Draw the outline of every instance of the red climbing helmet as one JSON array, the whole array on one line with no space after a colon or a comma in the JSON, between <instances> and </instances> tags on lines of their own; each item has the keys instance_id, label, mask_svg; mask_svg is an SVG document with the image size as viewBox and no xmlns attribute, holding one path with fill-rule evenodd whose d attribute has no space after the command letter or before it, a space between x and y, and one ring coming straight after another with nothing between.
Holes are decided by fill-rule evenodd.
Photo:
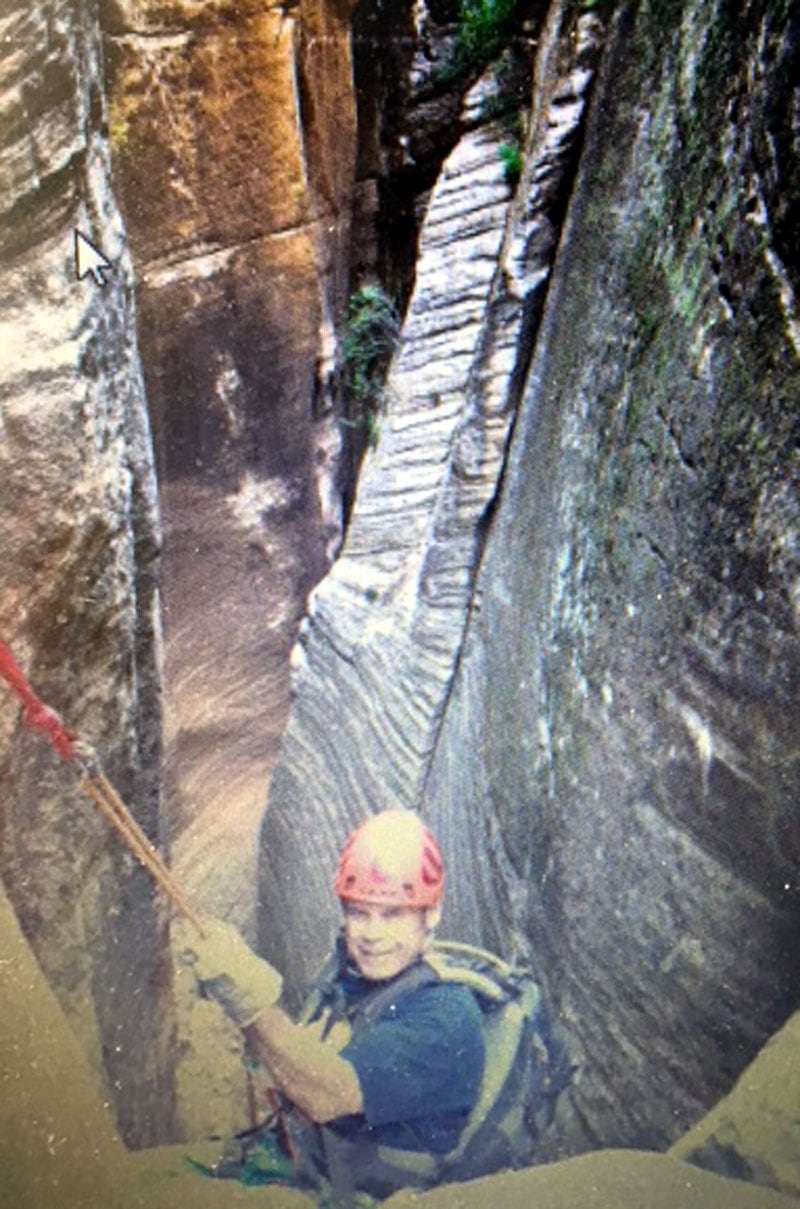
<instances>
[{"instance_id":1,"label":"red climbing helmet","mask_svg":"<svg viewBox=\"0 0 800 1209\"><path fill-rule=\"evenodd\" d=\"M442 901L444 880L441 853L435 838L413 811L404 809L390 809L374 815L353 832L342 850L334 883L334 891L342 902L355 901L422 909L436 907Z\"/></svg>"}]
</instances>

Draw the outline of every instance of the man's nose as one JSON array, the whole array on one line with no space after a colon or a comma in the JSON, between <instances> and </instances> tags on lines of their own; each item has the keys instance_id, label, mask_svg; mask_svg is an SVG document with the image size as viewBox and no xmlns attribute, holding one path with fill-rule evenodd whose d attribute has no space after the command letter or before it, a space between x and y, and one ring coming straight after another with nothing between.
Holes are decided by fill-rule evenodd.
<instances>
[{"instance_id":1,"label":"man's nose","mask_svg":"<svg viewBox=\"0 0 800 1209\"><path fill-rule=\"evenodd\" d=\"M370 940L376 940L380 938L384 929L384 922L379 916L370 916L364 922L363 934L365 939Z\"/></svg>"}]
</instances>

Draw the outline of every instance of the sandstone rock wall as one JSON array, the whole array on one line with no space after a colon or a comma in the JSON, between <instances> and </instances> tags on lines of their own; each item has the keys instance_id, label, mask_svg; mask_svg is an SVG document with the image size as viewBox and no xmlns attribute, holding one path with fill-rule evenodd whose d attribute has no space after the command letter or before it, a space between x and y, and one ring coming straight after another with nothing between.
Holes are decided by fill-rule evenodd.
<instances>
[{"instance_id":1,"label":"sandstone rock wall","mask_svg":"<svg viewBox=\"0 0 800 1209\"><path fill-rule=\"evenodd\" d=\"M100 752L107 772L152 837L158 839L160 726L157 560L159 541L150 437L137 350L130 267L122 224L109 183L110 167L104 136L103 73L99 30L90 4L3 3L0 228L0 630L44 700ZM159 921L151 885L42 739L21 730L16 700L0 684L2 877L39 960L93 1062L103 1065L124 1137L138 1144L169 1134L172 1116L166 999L169 979L159 954ZM104 287L75 279L74 228L93 238L114 266Z\"/></svg>"},{"instance_id":2,"label":"sandstone rock wall","mask_svg":"<svg viewBox=\"0 0 800 1209\"><path fill-rule=\"evenodd\" d=\"M211 1181L192 1169L182 1147L161 1147L130 1154L117 1135L109 1105L27 943L4 892L0 886L0 945L3 955L3 1010L0 1016L0 1169L4 1204L19 1209L120 1209L179 1209L248 1209L260 1195L234 1181ZM297 1190L286 1188L266 1192L266 1203L274 1209L312 1209L313 1201Z\"/></svg>"},{"instance_id":3,"label":"sandstone rock wall","mask_svg":"<svg viewBox=\"0 0 800 1209\"><path fill-rule=\"evenodd\" d=\"M484 589L462 664L464 675L427 784L431 817L445 827L467 884L479 889L456 903L455 921L497 916L540 962L580 1066L570 1118L553 1148L616 1143L661 1147L711 1104L797 1002L797 759L793 736L798 655L796 632L798 353L795 305L796 255L784 238L781 196L798 172L786 78L796 52L796 30L779 7L768 6L752 24L730 12L687 5L676 23L658 9L620 10L597 104L482 575Z\"/></svg>"},{"instance_id":4,"label":"sandstone rock wall","mask_svg":"<svg viewBox=\"0 0 800 1209\"><path fill-rule=\"evenodd\" d=\"M139 284L142 352L157 452L165 536L164 587L167 705L167 800L172 835L195 823L177 850L178 868L208 906L249 926L252 909L252 839L288 707L288 656L308 590L320 577L340 536L340 504L336 489L339 431L333 418L334 325L347 300L355 126L348 5L306 0L299 5L114 0L104 14L112 102L109 133Z\"/></svg>"},{"instance_id":5,"label":"sandstone rock wall","mask_svg":"<svg viewBox=\"0 0 800 1209\"><path fill-rule=\"evenodd\" d=\"M745 1070L732 1091L670 1149L671 1154L708 1170L774 1188L796 1197L800 1194L800 1013L795 1013Z\"/></svg>"},{"instance_id":6,"label":"sandstone rock wall","mask_svg":"<svg viewBox=\"0 0 800 1209\"><path fill-rule=\"evenodd\" d=\"M266 940L296 989L309 979L329 938L315 923L328 895L330 868L338 838L373 806L410 805L420 801L459 658L489 506L495 492L530 350L527 336L547 281L554 245L552 207L575 161L569 156L579 128L602 26L589 15L559 38L569 20L559 5L543 44L541 71L544 84L532 117L526 188L516 204L498 151L506 138L499 125L483 117L495 92L491 77L478 84L467 99L464 120L469 130L445 162L422 227L415 285L398 354L387 383L388 407L378 447L361 468L356 506L342 556L313 595L294 660L295 704L272 789L263 842L275 883L265 883L266 919L287 893L311 943L299 952L289 936L285 952L271 930ZM304 876L313 880L314 895L296 894L292 873L298 818L317 860L303 860ZM318 815L332 825L317 828Z\"/></svg>"},{"instance_id":7,"label":"sandstone rock wall","mask_svg":"<svg viewBox=\"0 0 800 1209\"><path fill-rule=\"evenodd\" d=\"M798 149L790 80L797 79L797 18L777 2L749 10L687 1L683 5L629 4L616 8L556 262L538 328L515 317L532 356L508 455L493 462L492 479L473 514L458 509L476 486L463 453L474 414L492 395L475 389L492 364L471 329L487 300L450 242L435 249L437 193L433 197L403 346L392 374L393 409L378 452L365 469L344 556L315 593L297 658L296 698L263 834L262 943L301 984L335 924L329 877L342 836L367 810L397 803L420 807L441 835L451 871L447 931L535 962L568 1035L579 1075L539 1158L599 1145L665 1146L716 1100L797 1001L798 769L796 752L798 380L796 204ZM485 198L472 190L461 221L477 232ZM499 210L485 231L481 254L497 263ZM528 169L520 206L530 205L538 172ZM461 291L465 310L448 328L448 307ZM450 281L453 293L424 292L428 280ZM579 112L575 87L552 92ZM428 343L422 357L415 326L423 316ZM453 178L447 165L438 188L441 200Z\"/></svg>"}]
</instances>

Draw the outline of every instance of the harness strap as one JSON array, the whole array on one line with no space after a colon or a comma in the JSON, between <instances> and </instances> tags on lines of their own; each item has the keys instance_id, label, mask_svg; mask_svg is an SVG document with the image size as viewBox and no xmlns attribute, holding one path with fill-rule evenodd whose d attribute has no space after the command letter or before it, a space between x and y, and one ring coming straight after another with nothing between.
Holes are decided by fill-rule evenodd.
<instances>
[{"instance_id":1,"label":"harness strap","mask_svg":"<svg viewBox=\"0 0 800 1209\"><path fill-rule=\"evenodd\" d=\"M393 980L371 992L345 1012L345 1017L349 1021L354 1035L375 1024L401 999L423 987L436 984L441 980L435 970L422 959L404 971Z\"/></svg>"},{"instance_id":2,"label":"harness strap","mask_svg":"<svg viewBox=\"0 0 800 1209\"><path fill-rule=\"evenodd\" d=\"M355 1209L357 1192L365 1186L370 1189L370 1194L382 1199L405 1187L426 1188L435 1183L443 1166L442 1157L426 1152L410 1151L378 1144L367 1144L344 1138L329 1126L319 1126L319 1137L324 1157L324 1164L331 1187L334 1209Z\"/></svg>"},{"instance_id":3,"label":"harness strap","mask_svg":"<svg viewBox=\"0 0 800 1209\"><path fill-rule=\"evenodd\" d=\"M341 979L347 970L348 960L343 934L337 937L334 951L318 980L316 988L300 1018L300 1023L309 1023L318 1019L327 1012L323 1040L335 1023L345 1020L349 1023L354 1034L375 1023L402 997L426 985L434 985L442 980L438 971L424 957L388 983L379 985L353 1005L347 1005Z\"/></svg>"}]
</instances>

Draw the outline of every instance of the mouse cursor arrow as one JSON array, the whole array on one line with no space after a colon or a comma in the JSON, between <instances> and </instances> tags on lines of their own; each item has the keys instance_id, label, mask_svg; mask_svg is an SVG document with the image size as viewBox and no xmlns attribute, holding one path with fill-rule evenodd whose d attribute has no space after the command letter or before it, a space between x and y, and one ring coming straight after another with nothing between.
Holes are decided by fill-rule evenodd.
<instances>
[{"instance_id":1,"label":"mouse cursor arrow","mask_svg":"<svg viewBox=\"0 0 800 1209\"><path fill-rule=\"evenodd\" d=\"M79 281L91 274L97 286L103 286L107 283L103 272L110 272L113 267L109 261L89 239L75 228L74 235L74 247L76 276Z\"/></svg>"}]
</instances>

